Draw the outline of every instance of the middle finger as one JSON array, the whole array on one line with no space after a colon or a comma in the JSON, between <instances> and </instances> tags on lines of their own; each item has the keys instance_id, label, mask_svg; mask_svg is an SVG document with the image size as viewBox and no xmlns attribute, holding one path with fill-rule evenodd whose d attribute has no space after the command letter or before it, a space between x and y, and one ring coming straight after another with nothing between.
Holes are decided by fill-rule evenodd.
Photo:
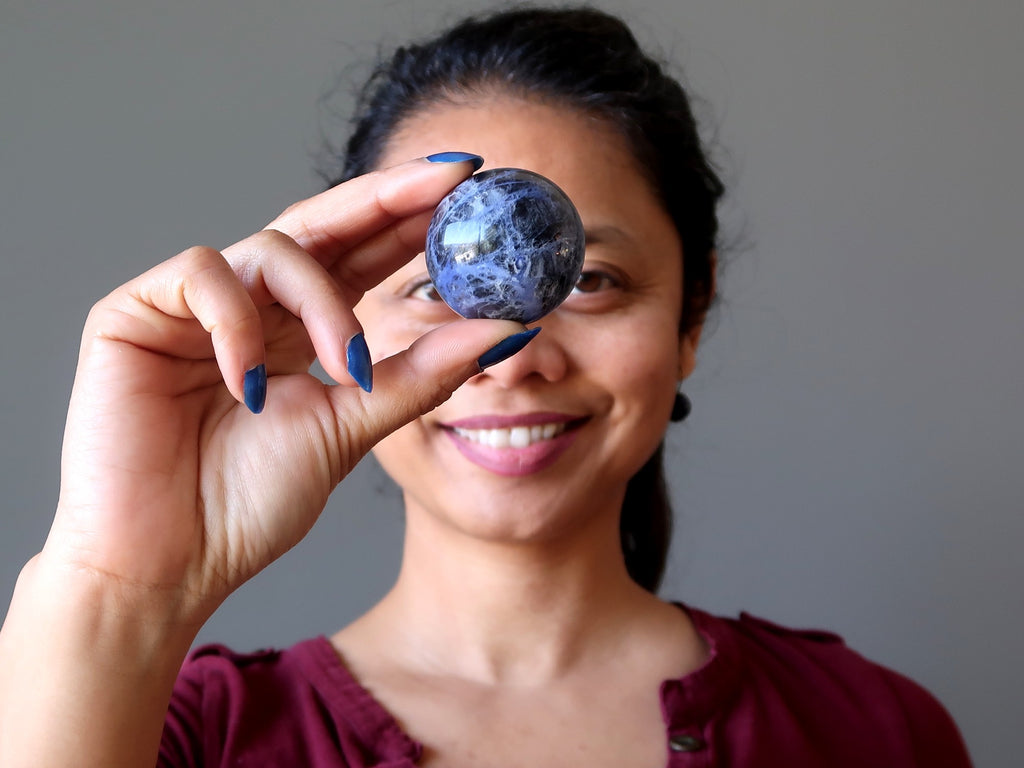
<instances>
[{"instance_id":1,"label":"middle finger","mask_svg":"<svg viewBox=\"0 0 1024 768\"><path fill-rule=\"evenodd\" d=\"M263 230L230 247L224 254L256 306L263 307L277 303L300 320L325 371L338 382L350 379L345 362L347 346L352 337L361 332L361 327L352 312L352 293L346 290L292 238L276 230Z\"/></svg>"}]
</instances>

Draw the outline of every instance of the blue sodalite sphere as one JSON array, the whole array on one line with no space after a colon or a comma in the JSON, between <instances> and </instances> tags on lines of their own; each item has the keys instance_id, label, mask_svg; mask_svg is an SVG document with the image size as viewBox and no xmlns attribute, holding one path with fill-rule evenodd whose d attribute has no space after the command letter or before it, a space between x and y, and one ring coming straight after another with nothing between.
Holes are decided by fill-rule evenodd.
<instances>
[{"instance_id":1,"label":"blue sodalite sphere","mask_svg":"<svg viewBox=\"0 0 1024 768\"><path fill-rule=\"evenodd\" d=\"M565 193L545 177L522 169L500 168L478 173L456 187L436 208L428 230L425 253L428 271L439 295L456 312L466 318L510 319L527 324L551 312L569 295L580 276L584 260L585 238L580 216Z\"/></svg>"}]
</instances>

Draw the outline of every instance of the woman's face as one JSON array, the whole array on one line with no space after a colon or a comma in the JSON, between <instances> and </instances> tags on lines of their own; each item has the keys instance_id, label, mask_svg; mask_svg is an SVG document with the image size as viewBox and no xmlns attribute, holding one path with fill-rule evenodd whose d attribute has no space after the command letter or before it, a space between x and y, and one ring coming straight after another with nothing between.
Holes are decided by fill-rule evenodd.
<instances>
[{"instance_id":1,"label":"woman's face","mask_svg":"<svg viewBox=\"0 0 1024 768\"><path fill-rule=\"evenodd\" d=\"M559 535L589 520L604 519L615 527L626 484L662 440L678 381L692 370L697 333L679 338L682 277L681 244L673 224L638 169L625 141L605 124L571 110L508 96L489 96L459 104L433 105L408 119L386 147L381 166L450 149L482 154L488 167L521 167L547 176L567 193L579 210L587 235L584 271L575 291L557 310L537 322L544 329L522 352L468 380L445 404L387 437L374 451L379 461L403 490L409 516L424 514L478 537L496 540L522 540ZM422 254L366 295L356 310L375 360L400 351L425 332L458 317L432 291Z\"/></svg>"}]
</instances>

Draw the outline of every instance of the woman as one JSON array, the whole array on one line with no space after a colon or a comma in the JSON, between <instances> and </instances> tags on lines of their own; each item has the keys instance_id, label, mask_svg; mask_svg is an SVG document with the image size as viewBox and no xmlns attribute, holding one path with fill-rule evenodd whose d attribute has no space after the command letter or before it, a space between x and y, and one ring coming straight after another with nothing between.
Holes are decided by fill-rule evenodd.
<instances>
[{"instance_id":1,"label":"woman","mask_svg":"<svg viewBox=\"0 0 1024 768\"><path fill-rule=\"evenodd\" d=\"M513 11L460 25L430 43L400 51L369 83L347 154L343 183L286 211L265 229L222 252L192 248L111 293L89 315L68 421L60 502L48 543L23 571L0 640L0 761L4 766L297 765L659 765L967 765L956 728L936 701L908 680L861 659L831 636L788 631L748 617L729 622L657 599L669 522L659 448L669 419L686 415L677 387L693 370L703 320L712 297L718 180L704 157L684 92L638 49L622 23L595 11ZM281 651L242 656L217 647L199 650L178 670L200 626L230 592L297 542L309 530L334 487L370 449L402 489L407 521L402 567L395 586L369 613L335 634ZM427 220L441 196L482 164L533 169L557 182L576 203L587 230L587 262L574 294L537 329L502 321L462 321L435 298L420 256ZM315 357L341 385L325 386L307 373Z\"/></svg>"}]
</instances>

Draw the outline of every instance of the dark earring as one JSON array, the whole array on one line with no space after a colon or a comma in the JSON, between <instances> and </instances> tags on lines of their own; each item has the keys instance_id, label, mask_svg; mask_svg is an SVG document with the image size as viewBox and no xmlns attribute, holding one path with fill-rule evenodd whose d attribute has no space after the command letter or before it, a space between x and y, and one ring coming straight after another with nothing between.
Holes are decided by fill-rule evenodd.
<instances>
[{"instance_id":1,"label":"dark earring","mask_svg":"<svg viewBox=\"0 0 1024 768\"><path fill-rule=\"evenodd\" d=\"M692 404L689 398L681 392L677 392L674 401L671 412L670 419L673 422L681 422L686 419L692 409Z\"/></svg>"}]
</instances>

